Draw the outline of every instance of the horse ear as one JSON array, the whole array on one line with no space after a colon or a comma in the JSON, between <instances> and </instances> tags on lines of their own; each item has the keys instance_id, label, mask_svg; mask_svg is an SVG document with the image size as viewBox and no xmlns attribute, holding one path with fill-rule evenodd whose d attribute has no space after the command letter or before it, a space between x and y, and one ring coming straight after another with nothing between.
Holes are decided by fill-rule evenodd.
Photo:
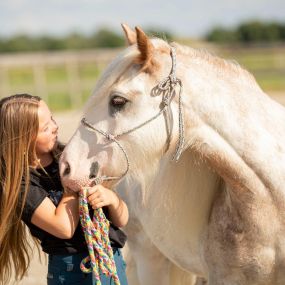
<instances>
[{"instance_id":1,"label":"horse ear","mask_svg":"<svg viewBox=\"0 0 285 285\"><path fill-rule=\"evenodd\" d=\"M154 47L150 40L147 36L143 31L143 30L138 27L135 27L136 31L137 41L137 45L140 52L140 56L138 59L138 63L142 65L144 70L150 70L151 68L154 64L152 60L153 50L154 52Z\"/></svg>"},{"instance_id":2,"label":"horse ear","mask_svg":"<svg viewBox=\"0 0 285 285\"><path fill-rule=\"evenodd\" d=\"M123 23L121 25L125 34L126 39L128 43L128 45L132 45L136 43L137 43L137 37L136 32L132 30L129 26Z\"/></svg>"}]
</instances>

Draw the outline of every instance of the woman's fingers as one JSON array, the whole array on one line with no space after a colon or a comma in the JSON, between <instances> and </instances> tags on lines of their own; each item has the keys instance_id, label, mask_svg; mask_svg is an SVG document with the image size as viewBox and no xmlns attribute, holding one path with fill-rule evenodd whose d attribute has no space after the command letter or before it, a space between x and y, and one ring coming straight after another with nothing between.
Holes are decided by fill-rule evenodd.
<instances>
[{"instance_id":1,"label":"woman's fingers","mask_svg":"<svg viewBox=\"0 0 285 285\"><path fill-rule=\"evenodd\" d=\"M99 202L99 203L92 204L92 208L95 210L96 209L101 208L107 205L103 202Z\"/></svg>"},{"instance_id":2,"label":"woman's fingers","mask_svg":"<svg viewBox=\"0 0 285 285\"><path fill-rule=\"evenodd\" d=\"M92 200L90 199L95 199L95 198L100 196L102 192L102 187L100 185L96 185L94 186L89 188L88 190L87 197L88 201Z\"/></svg>"},{"instance_id":3,"label":"woman's fingers","mask_svg":"<svg viewBox=\"0 0 285 285\"><path fill-rule=\"evenodd\" d=\"M88 198L87 198L89 203L92 207L94 209L101 208L99 207L107 206L113 204L115 199L114 198L115 194L111 190L106 188L101 185L95 185L95 186L90 188L88 191Z\"/></svg>"},{"instance_id":4,"label":"woman's fingers","mask_svg":"<svg viewBox=\"0 0 285 285\"><path fill-rule=\"evenodd\" d=\"M94 207L94 209L98 207L98 203L99 204L103 202L101 198L94 198L96 199L92 199L89 203L92 207L93 209Z\"/></svg>"},{"instance_id":5,"label":"woman's fingers","mask_svg":"<svg viewBox=\"0 0 285 285\"><path fill-rule=\"evenodd\" d=\"M100 193L96 191L97 192L93 192L95 193L89 195L87 199L90 204L92 201L97 199L101 197L101 193Z\"/></svg>"},{"instance_id":6,"label":"woman's fingers","mask_svg":"<svg viewBox=\"0 0 285 285\"><path fill-rule=\"evenodd\" d=\"M94 186L89 188L87 192L87 193L88 198L91 194L95 193L98 189L97 185Z\"/></svg>"}]
</instances>

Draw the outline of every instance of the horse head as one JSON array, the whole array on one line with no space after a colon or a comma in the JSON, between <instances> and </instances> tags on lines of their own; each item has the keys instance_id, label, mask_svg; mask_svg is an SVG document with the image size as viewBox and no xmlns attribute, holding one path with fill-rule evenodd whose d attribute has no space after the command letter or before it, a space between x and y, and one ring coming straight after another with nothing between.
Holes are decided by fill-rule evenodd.
<instances>
[{"instance_id":1,"label":"horse head","mask_svg":"<svg viewBox=\"0 0 285 285\"><path fill-rule=\"evenodd\" d=\"M108 185L114 185L128 171L139 176L143 173L146 177L155 173L158 166L163 160L168 161L174 154L179 138L179 94L181 85L168 81L175 59L171 53L171 46L163 40L157 39L149 39L139 27L134 31L127 26L123 25L127 40L130 46L119 55L107 68L100 79L92 96L87 104L82 122L67 146L61 158L61 172L64 183L75 190L82 186L90 185L97 177L108 177Z\"/></svg>"}]
</instances>

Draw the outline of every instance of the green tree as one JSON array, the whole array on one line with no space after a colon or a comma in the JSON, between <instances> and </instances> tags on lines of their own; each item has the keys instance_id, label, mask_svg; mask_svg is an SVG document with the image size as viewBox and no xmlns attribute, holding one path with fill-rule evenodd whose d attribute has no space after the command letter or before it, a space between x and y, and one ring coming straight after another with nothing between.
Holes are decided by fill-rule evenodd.
<instances>
[{"instance_id":1,"label":"green tree","mask_svg":"<svg viewBox=\"0 0 285 285\"><path fill-rule=\"evenodd\" d=\"M210 41L221 42L234 42L238 41L247 43L254 42L274 42L281 41L285 39L284 33L284 23L283 25L279 23L273 22L269 23L257 21L252 21L243 23L234 29L228 29L217 27L212 30L206 35L206 39Z\"/></svg>"},{"instance_id":2,"label":"green tree","mask_svg":"<svg viewBox=\"0 0 285 285\"><path fill-rule=\"evenodd\" d=\"M163 39L169 42L173 41L174 38L171 32L165 30L153 28L150 28L146 29L146 34L151 37L155 37Z\"/></svg>"},{"instance_id":3,"label":"green tree","mask_svg":"<svg viewBox=\"0 0 285 285\"><path fill-rule=\"evenodd\" d=\"M110 48L123 46L125 45L125 41L123 37L112 31L106 28L103 28L99 30L90 38L90 44L92 48L97 47L101 48L110 47Z\"/></svg>"},{"instance_id":4,"label":"green tree","mask_svg":"<svg viewBox=\"0 0 285 285\"><path fill-rule=\"evenodd\" d=\"M66 47L63 40L62 39L50 36L43 36L38 38L38 50L49 50L47 51L62 50L66 48Z\"/></svg>"},{"instance_id":5,"label":"green tree","mask_svg":"<svg viewBox=\"0 0 285 285\"><path fill-rule=\"evenodd\" d=\"M285 41L285 24L281 25L280 24L280 28L279 26L281 40Z\"/></svg>"},{"instance_id":6,"label":"green tree","mask_svg":"<svg viewBox=\"0 0 285 285\"><path fill-rule=\"evenodd\" d=\"M280 25L276 23L270 23L264 26L264 36L263 40L266 41L274 42L282 40L281 39L281 34Z\"/></svg>"},{"instance_id":7,"label":"green tree","mask_svg":"<svg viewBox=\"0 0 285 285\"><path fill-rule=\"evenodd\" d=\"M67 49L83 49L88 47L88 39L84 36L78 33L75 32L70 34L64 39L64 44Z\"/></svg>"},{"instance_id":8,"label":"green tree","mask_svg":"<svg viewBox=\"0 0 285 285\"><path fill-rule=\"evenodd\" d=\"M221 27L216 27L218 28L214 28L211 32L206 35L206 39L209 41L218 42L234 42L239 41L240 37L239 32L226 29Z\"/></svg>"},{"instance_id":9,"label":"green tree","mask_svg":"<svg viewBox=\"0 0 285 285\"><path fill-rule=\"evenodd\" d=\"M31 43L32 39L25 35L17 35L12 38L6 40L3 48L5 52L14 52L23 51L27 51L31 50L32 46Z\"/></svg>"}]
</instances>

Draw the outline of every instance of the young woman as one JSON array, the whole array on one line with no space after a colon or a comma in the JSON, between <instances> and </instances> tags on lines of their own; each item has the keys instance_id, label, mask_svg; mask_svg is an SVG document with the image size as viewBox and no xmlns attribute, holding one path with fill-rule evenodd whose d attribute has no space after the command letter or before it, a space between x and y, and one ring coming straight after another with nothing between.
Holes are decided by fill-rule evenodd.
<instances>
[{"instance_id":1,"label":"young woman","mask_svg":"<svg viewBox=\"0 0 285 285\"><path fill-rule=\"evenodd\" d=\"M22 279L29 266L31 250L26 233L24 224L27 225L33 237L39 240L43 251L49 255L47 285L62 284L95 284L91 274L85 274L80 271L79 265L82 259L88 255L87 248L79 221L78 195L71 191L64 191L60 181L57 157L56 153L60 154L60 148L57 140L58 128L46 103L38 97L25 94L21 94L3 98L0 102L0 237L0 284L7 284L13 271L17 279ZM94 208L102 207L111 224L109 234L120 281L122 285L127 284L125 272L125 265L120 250L124 245L126 238L125 234L118 228L126 225L128 218L128 211L125 203L111 190L98 185L89 190L88 202ZM102 284L111 284L112 280L104 275L100 275Z\"/></svg>"}]
</instances>

